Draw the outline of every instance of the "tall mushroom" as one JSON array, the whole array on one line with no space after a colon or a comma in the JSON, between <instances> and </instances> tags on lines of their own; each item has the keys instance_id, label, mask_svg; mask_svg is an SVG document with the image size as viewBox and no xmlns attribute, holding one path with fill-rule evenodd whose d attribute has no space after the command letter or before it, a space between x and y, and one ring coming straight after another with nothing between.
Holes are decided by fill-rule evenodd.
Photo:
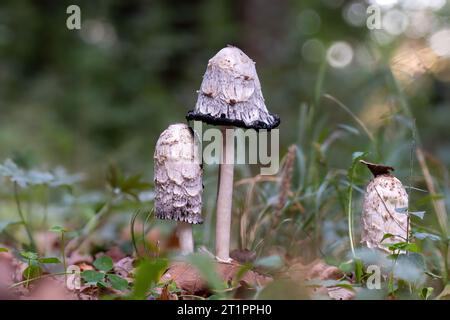
<instances>
[{"instance_id":1,"label":"tall mushroom","mask_svg":"<svg viewBox=\"0 0 450 320\"><path fill-rule=\"evenodd\" d=\"M166 219L178 221L177 232L182 253L185 254L193 252L194 246L192 231L192 224L199 224L203 223L203 219L201 215L202 199L202 170L198 158L198 144L196 143L193 131L185 124L173 124L168 127L160 136L157 142L154 157L154 178L156 195L155 196L155 216L160 219Z\"/></svg>"},{"instance_id":2,"label":"tall mushroom","mask_svg":"<svg viewBox=\"0 0 450 320\"><path fill-rule=\"evenodd\" d=\"M390 252L384 244L406 241L408 230L408 219L407 215L408 201L408 195L400 180L393 176L390 171L395 170L391 167L372 163L361 160L361 162L367 166L374 176L374 177L367 186L363 204L363 211L361 220L362 224L362 234L361 240L362 244L369 248L377 248L383 251ZM385 234L391 234L392 236L382 241Z\"/></svg>"},{"instance_id":3,"label":"tall mushroom","mask_svg":"<svg viewBox=\"0 0 450 320\"><path fill-rule=\"evenodd\" d=\"M237 47L229 46L220 50L214 57L209 60L198 95L197 103L194 109L186 115L187 120L198 120L213 125L219 125L223 133L223 143L220 166L220 178L217 205L216 226L216 258L220 261L230 262L229 255L231 219L234 160L234 135L226 135L227 129L234 127L253 129L273 129L279 125L280 120L277 115L269 113L265 105L260 83L257 75L254 62Z\"/></svg>"}]
</instances>

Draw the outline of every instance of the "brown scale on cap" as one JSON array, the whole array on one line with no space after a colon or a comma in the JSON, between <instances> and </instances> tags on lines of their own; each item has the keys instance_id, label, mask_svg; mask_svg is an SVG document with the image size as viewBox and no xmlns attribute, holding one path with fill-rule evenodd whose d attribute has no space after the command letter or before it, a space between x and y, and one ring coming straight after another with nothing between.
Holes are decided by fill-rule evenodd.
<instances>
[{"instance_id":1,"label":"brown scale on cap","mask_svg":"<svg viewBox=\"0 0 450 320\"><path fill-rule=\"evenodd\" d=\"M393 172L394 170L394 168L393 167L380 164L377 164L365 161L366 160L360 160L361 163L366 165L370 171L371 171L375 178L376 177L380 175L390 175L392 170Z\"/></svg>"}]
</instances>

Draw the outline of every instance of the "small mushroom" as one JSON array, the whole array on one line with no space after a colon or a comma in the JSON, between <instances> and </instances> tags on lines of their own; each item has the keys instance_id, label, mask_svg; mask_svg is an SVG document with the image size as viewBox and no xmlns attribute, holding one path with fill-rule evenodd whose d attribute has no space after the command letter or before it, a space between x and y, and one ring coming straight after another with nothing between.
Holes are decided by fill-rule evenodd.
<instances>
[{"instance_id":1,"label":"small mushroom","mask_svg":"<svg viewBox=\"0 0 450 320\"><path fill-rule=\"evenodd\" d=\"M223 134L223 143L221 156L219 189L217 203L216 228L216 257L219 261L230 262L231 260L229 255L233 182L234 160L234 135L227 136L226 129L237 127L252 129L273 129L279 125L280 120L277 115L269 113L266 108L254 62L238 48L229 46L220 50L214 57L210 59L199 91L195 108L186 115L187 120L198 120L213 125L221 126Z\"/></svg>"},{"instance_id":2,"label":"small mushroom","mask_svg":"<svg viewBox=\"0 0 450 320\"><path fill-rule=\"evenodd\" d=\"M155 207L155 216L160 219L167 219L177 221L177 233L179 240L182 253L187 254L193 252L194 246L192 231L192 224L200 224L204 222L201 214L202 202L202 170L198 158L198 145L195 140L193 132L186 124L173 124L168 127L160 136L157 142L154 157Z\"/></svg>"},{"instance_id":3,"label":"small mushroom","mask_svg":"<svg viewBox=\"0 0 450 320\"><path fill-rule=\"evenodd\" d=\"M408 230L408 218L407 214L408 206L408 195L400 180L395 177L390 173L394 168L361 160L361 162L367 166L374 176L374 177L367 186L363 204L363 211L361 220L362 228L361 240L362 244L369 248L376 248L388 252L386 244L406 241ZM384 240L382 239L387 234L392 234L393 236Z\"/></svg>"}]
</instances>

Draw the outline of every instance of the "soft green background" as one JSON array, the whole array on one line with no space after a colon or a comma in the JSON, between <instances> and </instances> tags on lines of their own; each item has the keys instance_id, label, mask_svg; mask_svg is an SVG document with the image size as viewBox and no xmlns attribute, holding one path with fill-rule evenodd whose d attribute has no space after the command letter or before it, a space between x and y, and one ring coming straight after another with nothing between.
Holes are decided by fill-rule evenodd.
<instances>
[{"instance_id":1,"label":"soft green background","mask_svg":"<svg viewBox=\"0 0 450 320\"><path fill-rule=\"evenodd\" d=\"M237 45L255 60L269 111L280 114L282 121L280 132L283 153L287 145L298 141L300 104L313 105L322 56L318 53L316 62L305 59L304 44L309 39L318 39L326 50L334 41L347 41L353 49L362 48L380 57L375 63L358 61L355 56L351 64L342 70L326 66L321 92L331 94L359 115L372 103L369 98L380 97L380 101L391 101L394 108L399 105L390 88L383 59L388 59L399 45L411 40L403 35L394 38L390 44L383 46L374 41L365 25L353 26L345 19L348 6L357 2L335 1L171 1L2 1L0 7L0 160L10 157L27 166L50 167L61 164L73 170L86 172L95 177L102 175L108 162L115 161L128 170L145 173L149 180L152 175L152 153L158 134L171 123L183 122L186 112L195 105L196 96L208 59L227 44ZM420 79L411 76L408 86L418 85L408 92L407 96L428 151L439 157L448 168L450 162L449 125L449 83L438 79L427 71ZM348 165L351 152L365 148L367 141L364 135L338 141L327 160L334 166ZM318 121L324 121L331 132L342 122L358 127L346 113L332 102L320 99ZM82 31L71 31L66 28L66 6L75 3L81 7ZM448 6L437 13L445 22ZM426 40L419 44L426 49Z\"/></svg>"}]
</instances>

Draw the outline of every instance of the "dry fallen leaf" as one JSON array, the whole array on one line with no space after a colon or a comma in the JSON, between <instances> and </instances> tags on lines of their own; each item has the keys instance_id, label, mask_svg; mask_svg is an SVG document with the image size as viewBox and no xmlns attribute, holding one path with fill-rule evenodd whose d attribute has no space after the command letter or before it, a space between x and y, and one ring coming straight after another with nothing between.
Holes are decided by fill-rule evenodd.
<instances>
[{"instance_id":1,"label":"dry fallen leaf","mask_svg":"<svg viewBox=\"0 0 450 320\"><path fill-rule=\"evenodd\" d=\"M0 253L0 287L7 287L14 283L13 275L14 271L13 259L14 259L11 253L9 252L4 252Z\"/></svg>"},{"instance_id":2,"label":"dry fallen leaf","mask_svg":"<svg viewBox=\"0 0 450 320\"><path fill-rule=\"evenodd\" d=\"M242 249L244 250L234 250L230 252L230 256L232 259L237 261L241 263L247 263L252 262L254 261L256 257L256 253L247 249Z\"/></svg>"},{"instance_id":3,"label":"dry fallen leaf","mask_svg":"<svg viewBox=\"0 0 450 320\"><path fill-rule=\"evenodd\" d=\"M112 258L113 261L116 262L126 257L126 254L117 246L112 246L112 247L108 249L104 254Z\"/></svg>"},{"instance_id":4,"label":"dry fallen leaf","mask_svg":"<svg viewBox=\"0 0 450 320\"><path fill-rule=\"evenodd\" d=\"M78 299L81 300L98 300L99 290L97 286L87 285L82 285L79 292L77 294Z\"/></svg>"},{"instance_id":5,"label":"dry fallen leaf","mask_svg":"<svg viewBox=\"0 0 450 320\"><path fill-rule=\"evenodd\" d=\"M288 269L287 273L289 277L302 281L306 281L314 279L325 280L329 280L331 279L336 280L342 277L343 275L342 271L337 268L338 267L328 265L320 260L315 260L308 264L303 264L300 262L296 262L291 265Z\"/></svg>"},{"instance_id":6,"label":"dry fallen leaf","mask_svg":"<svg viewBox=\"0 0 450 320\"><path fill-rule=\"evenodd\" d=\"M172 280L176 283L179 288L191 294L195 294L202 293L206 290L206 283L200 276L195 268L188 264L183 262L176 262L171 265L161 278L161 281L164 282Z\"/></svg>"},{"instance_id":7,"label":"dry fallen leaf","mask_svg":"<svg viewBox=\"0 0 450 320\"><path fill-rule=\"evenodd\" d=\"M79 267L81 272L89 270L94 270L94 268L91 264L83 263L85 262L78 264L78 268Z\"/></svg>"},{"instance_id":8,"label":"dry fallen leaf","mask_svg":"<svg viewBox=\"0 0 450 320\"><path fill-rule=\"evenodd\" d=\"M328 280L339 280L344 276L343 272L337 267L328 265L321 260L315 260L308 264L303 264L297 261L290 266L286 272L286 276L297 282L302 283L313 280L317 280L321 281ZM323 287L325 286L313 286L311 294L322 295L326 294L329 298L337 300L349 300L354 298L354 292L350 289L337 286Z\"/></svg>"},{"instance_id":9,"label":"dry fallen leaf","mask_svg":"<svg viewBox=\"0 0 450 320\"><path fill-rule=\"evenodd\" d=\"M334 300L349 300L353 299L355 295L353 291L346 288L338 287L329 287L331 288L327 288L329 297Z\"/></svg>"},{"instance_id":10,"label":"dry fallen leaf","mask_svg":"<svg viewBox=\"0 0 450 320\"><path fill-rule=\"evenodd\" d=\"M124 278L130 278L133 271L133 265L134 259L130 257L126 257L114 263L114 273Z\"/></svg>"},{"instance_id":11,"label":"dry fallen leaf","mask_svg":"<svg viewBox=\"0 0 450 320\"><path fill-rule=\"evenodd\" d=\"M163 282L173 280L179 288L190 294L201 295L209 292L207 284L195 267L185 262L175 262L168 269L161 279ZM239 285L240 286L244 284L248 287L252 287L264 285L271 281L270 277L259 274L253 271L249 270L241 277ZM230 282L234 279L237 273L242 266L236 263L229 264L216 262L216 271L223 281Z\"/></svg>"},{"instance_id":12,"label":"dry fallen leaf","mask_svg":"<svg viewBox=\"0 0 450 320\"><path fill-rule=\"evenodd\" d=\"M40 280L34 281L29 297L24 297L24 299L37 300L76 300L77 298L76 294L70 291L66 288L63 275L58 277L49 277Z\"/></svg>"}]
</instances>

